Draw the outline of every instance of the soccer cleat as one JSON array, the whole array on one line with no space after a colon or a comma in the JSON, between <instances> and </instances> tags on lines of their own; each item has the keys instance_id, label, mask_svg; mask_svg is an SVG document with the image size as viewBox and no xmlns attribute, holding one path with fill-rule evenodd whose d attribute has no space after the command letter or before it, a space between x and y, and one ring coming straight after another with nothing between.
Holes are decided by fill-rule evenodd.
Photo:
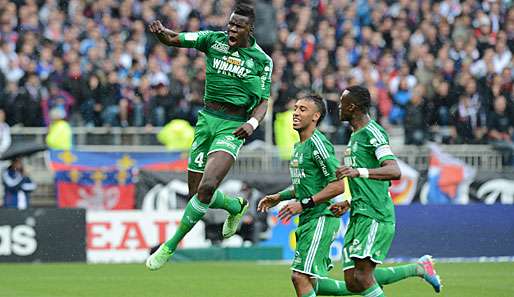
<instances>
[{"instance_id":1,"label":"soccer cleat","mask_svg":"<svg viewBox=\"0 0 514 297\"><path fill-rule=\"evenodd\" d=\"M229 215L225 221L223 225L222 234L224 238L228 238L232 236L236 233L239 223L247 211L249 205L247 201L243 198L238 196L238 200L239 199L241 204L241 208L240 212L234 215L230 214Z\"/></svg>"},{"instance_id":2,"label":"soccer cleat","mask_svg":"<svg viewBox=\"0 0 514 297\"><path fill-rule=\"evenodd\" d=\"M164 244L162 244L158 249L157 251L156 251L147 258L146 262L146 266L150 271L154 271L159 269L170 259L173 254L168 247Z\"/></svg>"},{"instance_id":3,"label":"soccer cleat","mask_svg":"<svg viewBox=\"0 0 514 297\"><path fill-rule=\"evenodd\" d=\"M430 255L425 255L418 259L417 263L422 269L423 273L422 274L423 279L427 282L432 286L436 293L440 292L442 287L441 280L435 269L435 265L434 261Z\"/></svg>"}]
</instances>

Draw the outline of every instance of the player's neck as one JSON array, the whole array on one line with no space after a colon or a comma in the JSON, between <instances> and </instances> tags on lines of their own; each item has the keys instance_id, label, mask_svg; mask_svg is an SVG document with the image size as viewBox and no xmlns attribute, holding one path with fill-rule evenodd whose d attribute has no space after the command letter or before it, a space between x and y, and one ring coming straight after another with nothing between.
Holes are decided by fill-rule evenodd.
<instances>
[{"instance_id":1,"label":"player's neck","mask_svg":"<svg viewBox=\"0 0 514 297\"><path fill-rule=\"evenodd\" d=\"M310 125L312 126L307 127L303 130L299 132L300 140L301 143L303 143L308 139L311 137L314 132L316 128L316 126L314 125Z\"/></svg>"},{"instance_id":2,"label":"player's neck","mask_svg":"<svg viewBox=\"0 0 514 297\"><path fill-rule=\"evenodd\" d=\"M366 126L371 119L370 118L368 114L361 114L356 116L351 120L351 122L350 123L353 129L353 131L356 131Z\"/></svg>"}]
</instances>

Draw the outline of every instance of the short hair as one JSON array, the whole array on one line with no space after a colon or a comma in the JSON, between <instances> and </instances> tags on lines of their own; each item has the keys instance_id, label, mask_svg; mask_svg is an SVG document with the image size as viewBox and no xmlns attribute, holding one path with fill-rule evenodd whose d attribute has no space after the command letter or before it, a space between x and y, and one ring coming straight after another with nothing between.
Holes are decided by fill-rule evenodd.
<instances>
[{"instance_id":1,"label":"short hair","mask_svg":"<svg viewBox=\"0 0 514 297\"><path fill-rule=\"evenodd\" d=\"M364 87L356 85L352 85L354 86L347 87L343 93L344 97L349 97L354 104L357 105L360 110L366 113L368 112L371 106L371 98L370 93L368 89Z\"/></svg>"},{"instance_id":2,"label":"short hair","mask_svg":"<svg viewBox=\"0 0 514 297\"><path fill-rule=\"evenodd\" d=\"M234 13L243 16L248 17L251 25L253 26L253 25L255 21L255 15L254 2L251 0L236 0L235 6L234 9Z\"/></svg>"},{"instance_id":3,"label":"short hair","mask_svg":"<svg viewBox=\"0 0 514 297\"><path fill-rule=\"evenodd\" d=\"M308 95L299 96L301 97L297 100L308 100L314 102L317 108L320 113L320 117L318 120L316 126L317 124L318 127L325 117L327 112L326 106L324 100L320 95L316 94L306 94Z\"/></svg>"}]
</instances>

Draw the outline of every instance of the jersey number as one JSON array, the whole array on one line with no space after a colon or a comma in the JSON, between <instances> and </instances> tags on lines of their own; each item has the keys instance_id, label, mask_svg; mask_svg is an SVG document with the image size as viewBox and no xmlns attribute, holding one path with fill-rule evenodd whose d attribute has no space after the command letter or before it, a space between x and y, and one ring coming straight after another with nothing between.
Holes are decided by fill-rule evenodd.
<instances>
[{"instance_id":1,"label":"jersey number","mask_svg":"<svg viewBox=\"0 0 514 297\"><path fill-rule=\"evenodd\" d=\"M204 161L203 162L204 157L204 153L202 152L198 154L194 161L194 163L196 163L199 167L203 167Z\"/></svg>"}]
</instances>

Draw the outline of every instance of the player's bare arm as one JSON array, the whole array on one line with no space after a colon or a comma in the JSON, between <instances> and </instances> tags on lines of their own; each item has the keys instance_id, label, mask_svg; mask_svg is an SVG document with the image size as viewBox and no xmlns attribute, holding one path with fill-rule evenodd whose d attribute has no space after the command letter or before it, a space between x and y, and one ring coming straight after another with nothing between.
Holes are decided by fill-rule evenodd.
<instances>
[{"instance_id":1,"label":"player's bare arm","mask_svg":"<svg viewBox=\"0 0 514 297\"><path fill-rule=\"evenodd\" d=\"M313 196L304 198L300 201L294 201L290 202L279 211L279 218L287 221L293 216L302 212L304 209L315 206L317 204L325 202L343 193L344 191L344 182L341 180L337 180L330 183L324 188L319 192Z\"/></svg>"},{"instance_id":2,"label":"player's bare arm","mask_svg":"<svg viewBox=\"0 0 514 297\"><path fill-rule=\"evenodd\" d=\"M162 43L168 46L180 46L179 34L176 32L163 26L161 22L158 20L154 20L149 26L149 31L155 35L159 40Z\"/></svg>"},{"instance_id":3,"label":"player's bare arm","mask_svg":"<svg viewBox=\"0 0 514 297\"><path fill-rule=\"evenodd\" d=\"M251 116L250 120L243 124L233 132L234 136L241 139L245 139L251 136L258 126L263 119L266 114L268 106L268 100L262 100L254 109Z\"/></svg>"},{"instance_id":4,"label":"player's bare arm","mask_svg":"<svg viewBox=\"0 0 514 297\"><path fill-rule=\"evenodd\" d=\"M270 195L265 196L264 198L259 201L257 210L261 212L265 212L269 210L271 208L275 206L282 201L293 199L295 198L295 192L293 187L289 187L284 190L278 193Z\"/></svg>"},{"instance_id":5,"label":"player's bare arm","mask_svg":"<svg viewBox=\"0 0 514 297\"><path fill-rule=\"evenodd\" d=\"M268 195L261 199L258 204L257 210L260 212L266 212L271 208L275 206L281 201L278 193L275 194L269 195Z\"/></svg>"},{"instance_id":6,"label":"player's bare arm","mask_svg":"<svg viewBox=\"0 0 514 297\"><path fill-rule=\"evenodd\" d=\"M386 160L381 163L381 167L377 168L367 168L368 174L367 178L381 180L397 180L401 178L401 173L400 169L396 160ZM338 179L342 179L345 177L354 178L363 177L361 172L358 169L346 166L342 166L336 170L336 175Z\"/></svg>"}]
</instances>

